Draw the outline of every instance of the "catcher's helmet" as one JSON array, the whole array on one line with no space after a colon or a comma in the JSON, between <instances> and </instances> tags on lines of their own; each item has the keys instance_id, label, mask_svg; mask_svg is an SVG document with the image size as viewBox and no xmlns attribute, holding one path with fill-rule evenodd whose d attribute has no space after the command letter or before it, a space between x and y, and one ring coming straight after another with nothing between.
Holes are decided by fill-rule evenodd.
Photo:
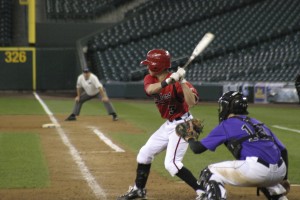
<instances>
[{"instance_id":1,"label":"catcher's helmet","mask_svg":"<svg viewBox=\"0 0 300 200\"><path fill-rule=\"evenodd\" d=\"M147 59L142 61L141 64L143 65L147 65L150 70L156 74L158 74L164 70L169 68L171 65L171 57L169 52L165 50L161 49L152 49L154 50L150 50L147 54Z\"/></svg>"},{"instance_id":2,"label":"catcher's helmet","mask_svg":"<svg viewBox=\"0 0 300 200\"><path fill-rule=\"evenodd\" d=\"M219 122L223 121L223 120L227 119L228 115L232 113L233 114L242 114L247 115L248 113L247 109L248 105L247 98L243 96L240 92L234 91L230 91L225 93L220 97L220 98L218 102L219 104L218 115L219 113Z\"/></svg>"}]
</instances>

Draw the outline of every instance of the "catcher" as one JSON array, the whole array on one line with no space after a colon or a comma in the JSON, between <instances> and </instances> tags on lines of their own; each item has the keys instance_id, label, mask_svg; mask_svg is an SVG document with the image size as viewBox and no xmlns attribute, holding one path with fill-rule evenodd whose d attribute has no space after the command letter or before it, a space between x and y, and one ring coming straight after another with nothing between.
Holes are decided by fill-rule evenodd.
<instances>
[{"instance_id":1,"label":"catcher","mask_svg":"<svg viewBox=\"0 0 300 200\"><path fill-rule=\"evenodd\" d=\"M286 196L290 190L290 185L288 179L288 153L286 148L270 129L262 123L255 119L248 117L247 105L247 99L240 92L231 91L222 95L219 101L219 125L212 130L209 135L200 141L196 141L198 136L195 132L185 126L176 128L178 134L189 142L190 147L194 153L199 154L207 150L214 151L219 145L224 144L237 160L232 161L228 161L212 164L202 170L198 182L201 186L205 188L206 193L202 199L205 200L227 200L224 184L245 187L257 187L259 196L259 190L266 196L268 200L287 200ZM202 129L204 125L197 125Z\"/></svg>"}]
</instances>

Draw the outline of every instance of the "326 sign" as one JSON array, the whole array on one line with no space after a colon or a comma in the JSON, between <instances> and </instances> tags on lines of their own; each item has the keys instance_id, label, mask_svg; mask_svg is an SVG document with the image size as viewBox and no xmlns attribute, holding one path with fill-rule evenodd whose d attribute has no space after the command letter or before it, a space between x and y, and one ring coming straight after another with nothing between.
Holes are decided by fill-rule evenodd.
<instances>
[{"instance_id":1,"label":"326 sign","mask_svg":"<svg viewBox=\"0 0 300 200\"><path fill-rule=\"evenodd\" d=\"M0 80L0 90L36 90L36 49L31 47L0 47L0 74L4 74L7 76L2 76Z\"/></svg>"},{"instance_id":2,"label":"326 sign","mask_svg":"<svg viewBox=\"0 0 300 200\"><path fill-rule=\"evenodd\" d=\"M7 63L26 63L27 59L27 55L26 51L5 51L4 54L5 55L4 60Z\"/></svg>"}]
</instances>

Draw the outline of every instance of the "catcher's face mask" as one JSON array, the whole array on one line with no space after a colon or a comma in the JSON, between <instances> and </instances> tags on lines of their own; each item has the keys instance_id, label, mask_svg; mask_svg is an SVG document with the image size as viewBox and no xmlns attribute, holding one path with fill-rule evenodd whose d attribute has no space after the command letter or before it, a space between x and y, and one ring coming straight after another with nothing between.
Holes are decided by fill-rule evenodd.
<instances>
[{"instance_id":1,"label":"catcher's face mask","mask_svg":"<svg viewBox=\"0 0 300 200\"><path fill-rule=\"evenodd\" d=\"M229 114L229 102L226 100L222 99L222 97L221 97L218 102L219 104L218 114L219 122L220 124L223 120L227 119L227 118Z\"/></svg>"}]
</instances>

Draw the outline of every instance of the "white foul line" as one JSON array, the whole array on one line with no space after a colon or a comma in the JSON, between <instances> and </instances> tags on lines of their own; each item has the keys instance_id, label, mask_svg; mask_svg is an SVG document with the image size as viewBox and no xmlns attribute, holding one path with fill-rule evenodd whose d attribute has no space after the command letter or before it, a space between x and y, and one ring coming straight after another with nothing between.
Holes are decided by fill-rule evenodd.
<instances>
[{"instance_id":1,"label":"white foul line","mask_svg":"<svg viewBox=\"0 0 300 200\"><path fill-rule=\"evenodd\" d=\"M91 126L92 127L88 127L91 128L93 131L100 139L101 140L107 144L107 145L117 152L125 152L125 150L124 150L118 146L114 144L111 140L104 135L101 131L96 128Z\"/></svg>"},{"instance_id":2,"label":"white foul line","mask_svg":"<svg viewBox=\"0 0 300 200\"><path fill-rule=\"evenodd\" d=\"M92 190L97 198L106 200L107 199L106 195L104 191L97 182L95 178L91 173L85 164L78 151L72 144L62 128L59 126L57 126L56 129L63 142L69 149L71 155L73 159L76 163L85 180L86 180L89 186ZM59 125L59 124L57 120L44 102L39 96L36 92L33 92L34 95L48 115L50 119L55 125Z\"/></svg>"},{"instance_id":3,"label":"white foul line","mask_svg":"<svg viewBox=\"0 0 300 200\"><path fill-rule=\"evenodd\" d=\"M300 133L300 130L295 129L291 129L289 128L276 125L273 125L272 127L280 129L289 131L294 132Z\"/></svg>"}]
</instances>

